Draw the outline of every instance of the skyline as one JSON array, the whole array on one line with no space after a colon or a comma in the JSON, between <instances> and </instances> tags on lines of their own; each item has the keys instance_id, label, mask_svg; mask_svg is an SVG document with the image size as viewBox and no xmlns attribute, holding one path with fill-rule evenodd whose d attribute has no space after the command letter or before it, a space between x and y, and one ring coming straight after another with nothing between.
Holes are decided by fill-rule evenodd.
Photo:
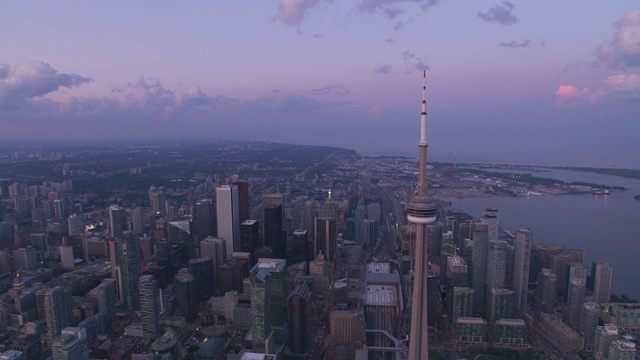
<instances>
[{"instance_id":1,"label":"skyline","mask_svg":"<svg viewBox=\"0 0 640 360\"><path fill-rule=\"evenodd\" d=\"M636 149L637 117L640 101L640 10L632 3L622 2L606 5L593 1L575 1L538 3L483 1L470 4L447 0L369 0L346 2L323 0L281 0L277 2L252 1L249 9L232 1L181 4L158 1L122 5L68 1L38 4L37 9L27 3L8 3L0 16L0 42L5 50L0 58L0 140L41 139L138 139L173 138L253 140L345 147L367 155L415 155L421 71L427 70L427 95L429 159L451 162L455 151L460 162L489 162L639 168L640 151Z\"/></svg>"}]
</instances>

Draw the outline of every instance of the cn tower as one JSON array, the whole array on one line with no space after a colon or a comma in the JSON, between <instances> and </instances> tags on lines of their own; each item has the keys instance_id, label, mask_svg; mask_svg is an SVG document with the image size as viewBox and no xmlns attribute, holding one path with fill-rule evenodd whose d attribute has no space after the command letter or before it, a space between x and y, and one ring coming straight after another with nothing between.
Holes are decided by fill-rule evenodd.
<instances>
[{"instance_id":1,"label":"cn tower","mask_svg":"<svg viewBox=\"0 0 640 360\"><path fill-rule=\"evenodd\" d=\"M409 343L409 360L428 359L428 336L427 313L427 276L428 264L427 241L427 225L435 222L437 209L433 200L428 195L426 190L427 184L426 178L427 168L427 153L428 143L426 139L426 123L427 119L426 104L426 70L423 74L423 93L421 118L420 140L418 144L419 150L419 180L416 191L406 208L409 222L415 224L415 262L410 336Z\"/></svg>"}]
</instances>

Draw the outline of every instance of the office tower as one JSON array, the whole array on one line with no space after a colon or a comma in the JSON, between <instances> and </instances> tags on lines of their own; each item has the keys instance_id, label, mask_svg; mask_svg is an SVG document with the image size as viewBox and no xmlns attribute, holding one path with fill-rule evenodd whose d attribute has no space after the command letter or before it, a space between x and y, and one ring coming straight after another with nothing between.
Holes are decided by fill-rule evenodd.
<instances>
[{"instance_id":1,"label":"office tower","mask_svg":"<svg viewBox=\"0 0 640 360\"><path fill-rule=\"evenodd\" d=\"M62 335L53 340L52 347L52 360L86 360L90 359L89 355L89 351L87 343L86 331L74 332L76 331L67 331L65 330ZM75 329L73 328L66 328L69 329Z\"/></svg>"},{"instance_id":2,"label":"office tower","mask_svg":"<svg viewBox=\"0 0 640 360\"><path fill-rule=\"evenodd\" d=\"M335 254L337 243L337 239L336 222L334 218L320 217L315 219L314 256L317 256L321 252L325 259L332 262L335 261Z\"/></svg>"},{"instance_id":3,"label":"office tower","mask_svg":"<svg viewBox=\"0 0 640 360\"><path fill-rule=\"evenodd\" d=\"M513 318L513 305L512 303L514 295L513 291L506 289L497 289L495 288L491 290L489 302L489 310L487 315L488 323L493 324L497 321L506 318Z\"/></svg>"},{"instance_id":4,"label":"office tower","mask_svg":"<svg viewBox=\"0 0 640 360\"><path fill-rule=\"evenodd\" d=\"M208 300L213 294L213 283L211 280L214 274L213 267L213 263L210 258L201 258L197 259L193 259L188 262L189 273L193 276L197 295L197 299L199 302Z\"/></svg>"},{"instance_id":5,"label":"office tower","mask_svg":"<svg viewBox=\"0 0 640 360\"><path fill-rule=\"evenodd\" d=\"M190 219L186 219L182 220L170 221L167 227L167 238L172 247L177 245L180 250L179 253L179 259L176 261L181 265L185 265L191 258L193 251L194 242L193 231L193 225Z\"/></svg>"},{"instance_id":6,"label":"office tower","mask_svg":"<svg viewBox=\"0 0 640 360\"><path fill-rule=\"evenodd\" d=\"M316 206L317 202L314 200L307 200L304 205L302 216L302 227L309 232L310 237L313 238L315 235L315 219L317 216L317 211ZM364 212L363 215L364 218Z\"/></svg>"},{"instance_id":7,"label":"office tower","mask_svg":"<svg viewBox=\"0 0 640 360\"><path fill-rule=\"evenodd\" d=\"M271 273L256 264L251 272L251 283L252 287L251 298L252 330L253 338L253 348L255 352L271 353L273 348L273 331L271 328L271 317L269 316L272 304L270 300L271 296Z\"/></svg>"},{"instance_id":8,"label":"office tower","mask_svg":"<svg viewBox=\"0 0 640 360\"><path fill-rule=\"evenodd\" d=\"M379 222L381 221L381 205L378 203L370 203L367 207L367 218Z\"/></svg>"},{"instance_id":9,"label":"office tower","mask_svg":"<svg viewBox=\"0 0 640 360\"><path fill-rule=\"evenodd\" d=\"M254 250L260 247L260 235L259 224L257 220L246 220L240 224L240 251L245 252L253 253Z\"/></svg>"},{"instance_id":10,"label":"office tower","mask_svg":"<svg viewBox=\"0 0 640 360\"><path fill-rule=\"evenodd\" d=\"M319 210L318 217L322 217L336 219L338 214L337 206L332 198L332 192L330 189L328 192L328 197L324 202Z\"/></svg>"},{"instance_id":11,"label":"office tower","mask_svg":"<svg viewBox=\"0 0 640 360\"><path fill-rule=\"evenodd\" d=\"M45 319L47 325L49 338L53 339L60 335L62 330L70 324L71 316L71 296L62 286L57 286L53 288L45 290L43 298L44 305Z\"/></svg>"},{"instance_id":12,"label":"office tower","mask_svg":"<svg viewBox=\"0 0 640 360\"><path fill-rule=\"evenodd\" d=\"M535 302L534 311L544 312L550 314L554 312L556 291L556 275L549 269L543 268L538 275L537 280L537 285Z\"/></svg>"},{"instance_id":13,"label":"office tower","mask_svg":"<svg viewBox=\"0 0 640 360\"><path fill-rule=\"evenodd\" d=\"M291 253L290 262L288 258L288 262L293 263L303 262L307 263L311 259L310 254L309 248L308 231L303 229L299 229L294 231L292 235L291 248Z\"/></svg>"},{"instance_id":14,"label":"office tower","mask_svg":"<svg viewBox=\"0 0 640 360\"><path fill-rule=\"evenodd\" d=\"M592 265L593 291L593 302L600 303L609 302L611 297L611 292L613 277L613 266L605 262L597 262Z\"/></svg>"},{"instance_id":15,"label":"office tower","mask_svg":"<svg viewBox=\"0 0 640 360\"><path fill-rule=\"evenodd\" d=\"M122 236L114 242L116 249L121 281L121 298L123 303L129 311L137 311L140 307L139 291L138 287L139 279L142 274L141 267L140 243L138 237L130 232L124 232Z\"/></svg>"},{"instance_id":16,"label":"office tower","mask_svg":"<svg viewBox=\"0 0 640 360\"><path fill-rule=\"evenodd\" d=\"M565 315L565 321L573 330L579 330L582 317L582 312L585 296L586 281L576 278L571 280L571 282L568 293L567 303L568 311Z\"/></svg>"},{"instance_id":17,"label":"office tower","mask_svg":"<svg viewBox=\"0 0 640 360\"><path fill-rule=\"evenodd\" d=\"M164 205L164 198L162 190L155 187L151 186L149 190L149 204L150 210L152 214L163 214L164 212L163 203Z\"/></svg>"},{"instance_id":18,"label":"office tower","mask_svg":"<svg viewBox=\"0 0 640 360\"><path fill-rule=\"evenodd\" d=\"M276 259L260 258L254 268L265 270L270 273L270 283L271 289L269 298L271 303L269 312L271 328L274 330L275 339L278 344L283 344L282 339L284 336L284 326L287 318L286 313L286 294L285 290L286 278L286 260L282 259Z\"/></svg>"},{"instance_id":19,"label":"office tower","mask_svg":"<svg viewBox=\"0 0 640 360\"><path fill-rule=\"evenodd\" d=\"M212 282L212 288L214 293L218 291L220 286L218 267L226 263L227 259L227 254L226 239L209 237L200 242L200 254L201 258L208 258L212 260L213 275Z\"/></svg>"},{"instance_id":20,"label":"office tower","mask_svg":"<svg viewBox=\"0 0 640 360\"><path fill-rule=\"evenodd\" d=\"M146 341L150 342L156 339L160 333L159 317L160 312L159 299L159 294L155 278L151 275L144 275L139 278L139 291L141 314L142 320L143 336Z\"/></svg>"},{"instance_id":21,"label":"office tower","mask_svg":"<svg viewBox=\"0 0 640 360\"><path fill-rule=\"evenodd\" d=\"M483 211L483 215L481 221L488 225L488 231L489 241L495 241L499 240L499 223L498 210L494 208L487 208Z\"/></svg>"},{"instance_id":22,"label":"office tower","mask_svg":"<svg viewBox=\"0 0 640 360\"><path fill-rule=\"evenodd\" d=\"M436 326L436 317L439 306L441 300L438 280L438 276L434 270L428 270L426 275L427 285L426 283L427 291L427 324L432 327Z\"/></svg>"},{"instance_id":23,"label":"office tower","mask_svg":"<svg viewBox=\"0 0 640 360\"><path fill-rule=\"evenodd\" d=\"M355 215L355 241L356 245L364 246L364 229L365 211L364 200L360 199L356 208Z\"/></svg>"},{"instance_id":24,"label":"office tower","mask_svg":"<svg viewBox=\"0 0 640 360\"><path fill-rule=\"evenodd\" d=\"M486 294L485 292L487 279L488 247L489 247L488 234L488 227L486 224L476 223L472 235L473 246L472 253L472 287L475 291L474 304L474 312L478 313L484 311Z\"/></svg>"},{"instance_id":25,"label":"office tower","mask_svg":"<svg viewBox=\"0 0 640 360\"><path fill-rule=\"evenodd\" d=\"M88 297L97 303L99 312L103 314L106 323L108 324L116 318L116 304L117 300L116 285L116 280L109 278L102 280L100 284L91 290Z\"/></svg>"},{"instance_id":26,"label":"office tower","mask_svg":"<svg viewBox=\"0 0 640 360\"><path fill-rule=\"evenodd\" d=\"M599 322L600 310L600 304L593 302L588 302L583 304L582 317L580 324L580 332L584 338L584 350L589 352L593 350L594 339L595 337L595 332Z\"/></svg>"},{"instance_id":27,"label":"office tower","mask_svg":"<svg viewBox=\"0 0 640 360\"><path fill-rule=\"evenodd\" d=\"M583 280L586 285L587 281L587 270L585 266L580 262L571 262L567 264L567 282L565 291L565 295L569 293L569 289L572 279L578 279Z\"/></svg>"},{"instance_id":28,"label":"office tower","mask_svg":"<svg viewBox=\"0 0 640 360\"><path fill-rule=\"evenodd\" d=\"M283 210L282 205L268 205L264 207L264 245L272 248L274 252L274 256L277 258L285 258L286 244L286 239L284 235L283 224Z\"/></svg>"},{"instance_id":29,"label":"office tower","mask_svg":"<svg viewBox=\"0 0 640 360\"><path fill-rule=\"evenodd\" d=\"M70 236L82 235L84 232L84 224L82 216L74 213L68 217L67 222L68 228L68 232Z\"/></svg>"},{"instance_id":30,"label":"office tower","mask_svg":"<svg viewBox=\"0 0 640 360\"><path fill-rule=\"evenodd\" d=\"M33 268L37 266L38 264L36 249L30 246L29 247L16 249L13 251L14 263L15 270L25 270ZM73 264L73 253L71 256Z\"/></svg>"},{"instance_id":31,"label":"office tower","mask_svg":"<svg viewBox=\"0 0 640 360\"><path fill-rule=\"evenodd\" d=\"M243 290L244 270L246 266L246 262L243 260L230 259L224 264L218 266L219 292L223 294L229 291L236 291L242 294Z\"/></svg>"},{"instance_id":32,"label":"office tower","mask_svg":"<svg viewBox=\"0 0 640 360\"><path fill-rule=\"evenodd\" d=\"M629 340L623 339L620 339L612 341L608 351L608 360L635 360L636 356L636 346L635 342Z\"/></svg>"},{"instance_id":33,"label":"office tower","mask_svg":"<svg viewBox=\"0 0 640 360\"><path fill-rule=\"evenodd\" d=\"M597 326L595 333L593 348L593 357L597 360L607 360L608 358L609 347L612 342L617 339L619 335L618 328L613 324L606 324L602 326Z\"/></svg>"},{"instance_id":34,"label":"office tower","mask_svg":"<svg viewBox=\"0 0 640 360\"><path fill-rule=\"evenodd\" d=\"M195 206L196 210L195 230L197 235L197 239L200 240L204 239L210 236L217 236L217 223L215 202L211 199L202 199L197 201Z\"/></svg>"},{"instance_id":35,"label":"office tower","mask_svg":"<svg viewBox=\"0 0 640 360\"><path fill-rule=\"evenodd\" d=\"M498 240L492 241L490 239L488 250L487 275L486 282L487 285L486 290L489 294L493 288L504 288L505 286L506 263L507 253L507 242Z\"/></svg>"},{"instance_id":36,"label":"office tower","mask_svg":"<svg viewBox=\"0 0 640 360\"><path fill-rule=\"evenodd\" d=\"M241 251L240 246L240 228L238 202L238 190L237 186L231 185L223 185L216 188L216 209L218 238L219 237L226 239L227 254L231 254L235 251Z\"/></svg>"},{"instance_id":37,"label":"office tower","mask_svg":"<svg viewBox=\"0 0 640 360\"><path fill-rule=\"evenodd\" d=\"M54 200L53 204L54 210L54 215L56 219L61 220L65 219L68 215L67 207L65 201L60 199L56 199L58 200Z\"/></svg>"},{"instance_id":38,"label":"office tower","mask_svg":"<svg viewBox=\"0 0 640 360\"><path fill-rule=\"evenodd\" d=\"M110 228L110 233L112 237L119 237L127 228L126 217L126 213L125 209L116 205L111 205L108 210L109 214Z\"/></svg>"},{"instance_id":39,"label":"office tower","mask_svg":"<svg viewBox=\"0 0 640 360\"><path fill-rule=\"evenodd\" d=\"M371 249L375 248L377 243L378 237L378 225L377 227L378 222L374 220L370 219L364 219L363 225L364 231L364 244L365 248L369 248Z\"/></svg>"},{"instance_id":40,"label":"office tower","mask_svg":"<svg viewBox=\"0 0 640 360\"><path fill-rule=\"evenodd\" d=\"M188 322L194 321L197 316L197 309L198 301L196 288L196 284L192 275L189 273L187 268L183 268L175 275L173 284L177 303L177 307L184 318Z\"/></svg>"},{"instance_id":41,"label":"office tower","mask_svg":"<svg viewBox=\"0 0 640 360\"><path fill-rule=\"evenodd\" d=\"M235 181L230 184L237 186L238 190L238 196L239 222L241 223L249 219L250 219L250 208L249 189L249 185L247 181Z\"/></svg>"},{"instance_id":42,"label":"office tower","mask_svg":"<svg viewBox=\"0 0 640 360\"><path fill-rule=\"evenodd\" d=\"M533 233L528 229L521 229L517 231L515 241L515 255L514 278L514 282L513 286L514 296L513 302L514 306L514 312L517 314L522 311L527 312L528 288L530 257L533 240Z\"/></svg>"},{"instance_id":43,"label":"office tower","mask_svg":"<svg viewBox=\"0 0 640 360\"><path fill-rule=\"evenodd\" d=\"M475 291L473 289L466 287L454 287L452 292L452 296L449 304L452 324L458 317L471 317L473 313L473 301Z\"/></svg>"},{"instance_id":44,"label":"office tower","mask_svg":"<svg viewBox=\"0 0 640 360\"><path fill-rule=\"evenodd\" d=\"M428 143L426 137L426 123L427 119L426 106L426 70L423 74L423 94L421 118L421 126L419 146L420 161L419 166L419 180L415 194L407 206L408 221L415 224L416 243L412 309L409 351L409 359L428 359L428 331L424 324L428 323L427 294L427 288L425 278L428 269L427 236L427 225L435 222L437 209L435 203L427 194L427 183L426 179L427 165L427 151Z\"/></svg>"},{"instance_id":45,"label":"office tower","mask_svg":"<svg viewBox=\"0 0 640 360\"><path fill-rule=\"evenodd\" d=\"M293 354L303 354L310 350L312 341L311 320L311 290L306 282L302 281L298 281L293 289L290 293L287 299L289 311L288 325L289 329L289 348Z\"/></svg>"},{"instance_id":46,"label":"office tower","mask_svg":"<svg viewBox=\"0 0 640 360\"><path fill-rule=\"evenodd\" d=\"M13 242L14 232L15 226L9 223L5 222L0 222L0 249L4 249L6 248L13 247Z\"/></svg>"},{"instance_id":47,"label":"office tower","mask_svg":"<svg viewBox=\"0 0 640 360\"><path fill-rule=\"evenodd\" d=\"M455 255L453 256L449 256L447 260L446 277L446 283L447 287L466 287L468 283L468 267L464 259L461 256Z\"/></svg>"},{"instance_id":48,"label":"office tower","mask_svg":"<svg viewBox=\"0 0 640 360\"><path fill-rule=\"evenodd\" d=\"M145 217L144 208L140 207L132 208L132 232L137 235L141 235L146 233L145 224L146 224Z\"/></svg>"}]
</instances>

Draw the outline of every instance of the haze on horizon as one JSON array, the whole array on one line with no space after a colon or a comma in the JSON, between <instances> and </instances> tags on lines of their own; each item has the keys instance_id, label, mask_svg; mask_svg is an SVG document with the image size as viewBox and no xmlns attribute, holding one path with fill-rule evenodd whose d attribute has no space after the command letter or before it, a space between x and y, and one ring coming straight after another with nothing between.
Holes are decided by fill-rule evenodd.
<instances>
[{"instance_id":1,"label":"haze on horizon","mask_svg":"<svg viewBox=\"0 0 640 360\"><path fill-rule=\"evenodd\" d=\"M459 161L640 168L640 121L640 9L635 2L564 1L560 2L417 0L365 0L349 1L311 0L183 2L155 1L120 3L69 0L53 2L9 2L0 14L0 141L27 139L136 139L177 138L253 140L344 147L369 155L417 155L422 72L427 69L429 159L450 162L457 151Z\"/></svg>"}]
</instances>

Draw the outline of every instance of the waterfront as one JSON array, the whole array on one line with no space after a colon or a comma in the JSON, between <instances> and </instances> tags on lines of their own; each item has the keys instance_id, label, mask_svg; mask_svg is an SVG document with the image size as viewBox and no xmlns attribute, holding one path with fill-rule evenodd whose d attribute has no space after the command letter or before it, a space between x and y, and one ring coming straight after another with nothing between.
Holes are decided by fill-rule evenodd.
<instances>
[{"instance_id":1,"label":"waterfront","mask_svg":"<svg viewBox=\"0 0 640 360\"><path fill-rule=\"evenodd\" d=\"M614 276L613 293L618 294L624 293L636 298L640 298L640 286L637 266L640 253L640 201L634 200L634 196L640 193L640 180L573 171L552 169L548 172L536 173L536 176L553 178L565 181L583 181L614 186L622 186L630 190L622 192L612 192L609 196L579 195L511 197L459 198L441 198L452 203L452 207L463 210L476 218L480 218L485 207L498 208L501 226L506 230L514 231L520 228L529 228L534 232L534 242L562 245L585 250L585 266L590 269L591 263L597 261L606 261L614 265Z\"/></svg>"}]
</instances>

